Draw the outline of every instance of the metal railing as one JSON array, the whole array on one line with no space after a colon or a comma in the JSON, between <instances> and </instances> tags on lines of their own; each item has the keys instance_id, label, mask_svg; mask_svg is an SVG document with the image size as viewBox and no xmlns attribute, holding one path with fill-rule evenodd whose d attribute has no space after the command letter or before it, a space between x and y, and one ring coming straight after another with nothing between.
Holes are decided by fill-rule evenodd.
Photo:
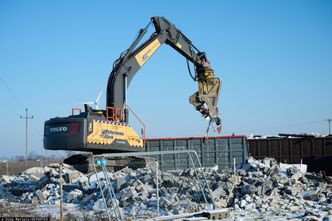
<instances>
[{"instance_id":1,"label":"metal railing","mask_svg":"<svg viewBox=\"0 0 332 221\"><path fill-rule=\"evenodd\" d=\"M192 150L179 150L177 151L166 151L146 152L105 154L93 156L94 169L97 177L97 181L109 220L120 220L133 219L137 220L144 219L150 219L182 213L196 212L209 209L216 208L211 192L197 153ZM160 161L168 157L180 156L184 155L188 157L190 163L189 168L179 171L163 171L159 169ZM129 165L121 170L114 172L108 161L125 158L130 160ZM102 171L103 176L98 177L98 171ZM141 165L134 165L136 163Z\"/></svg>"}]
</instances>

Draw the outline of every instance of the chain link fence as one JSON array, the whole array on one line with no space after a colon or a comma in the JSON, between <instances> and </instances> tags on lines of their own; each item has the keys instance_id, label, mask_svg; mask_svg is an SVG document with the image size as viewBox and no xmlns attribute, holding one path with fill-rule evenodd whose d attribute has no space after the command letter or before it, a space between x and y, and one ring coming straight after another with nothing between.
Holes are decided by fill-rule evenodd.
<instances>
[{"instance_id":1,"label":"chain link fence","mask_svg":"<svg viewBox=\"0 0 332 221\"><path fill-rule=\"evenodd\" d=\"M144 219L155 218L161 216L171 216L179 214L192 213L215 208L214 202L211 196L211 191L209 187L198 157L197 152L185 150L186 151L169 151L147 152L133 153L111 154L107 154L95 156L93 161L96 179L101 192L103 204L110 220L121 220ZM168 170L167 167L160 167L162 159L173 158L186 159L189 163L187 168L179 170ZM129 161L128 166L118 171L114 170L115 161L123 163L124 160Z\"/></svg>"},{"instance_id":2,"label":"chain link fence","mask_svg":"<svg viewBox=\"0 0 332 221\"><path fill-rule=\"evenodd\" d=\"M9 175L9 176L13 175L18 174L30 168L35 167L44 167L52 163L59 163L63 161L64 160L56 159L43 159L39 160L26 160L28 161L22 160L6 160L0 161L0 176L5 175Z\"/></svg>"}]
</instances>

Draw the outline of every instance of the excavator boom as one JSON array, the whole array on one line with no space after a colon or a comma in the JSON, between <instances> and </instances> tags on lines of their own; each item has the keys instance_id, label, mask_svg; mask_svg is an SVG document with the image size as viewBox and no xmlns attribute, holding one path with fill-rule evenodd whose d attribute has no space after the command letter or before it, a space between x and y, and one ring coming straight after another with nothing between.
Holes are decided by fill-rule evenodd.
<instances>
[{"instance_id":1,"label":"excavator boom","mask_svg":"<svg viewBox=\"0 0 332 221\"><path fill-rule=\"evenodd\" d=\"M138 47L136 47L147 31L149 25L145 28L140 30L138 35L132 44L115 62L108 81L107 92L107 106L111 107L122 108L124 109L125 121L128 122L128 112L126 109L126 99L127 89L132 79L138 71L157 50L161 45L165 43L169 45L195 65L195 73L194 80L198 81L198 92L197 92L190 96L189 101L197 110L201 112L203 116L212 119L217 125L220 125L219 113L217 106L221 82L219 78L215 77L214 72L207 57L205 52L199 51L185 35L170 22L163 17L158 17L156 16L151 18L151 22L148 24L153 24L155 28L155 32L143 43Z\"/></svg>"}]
</instances>

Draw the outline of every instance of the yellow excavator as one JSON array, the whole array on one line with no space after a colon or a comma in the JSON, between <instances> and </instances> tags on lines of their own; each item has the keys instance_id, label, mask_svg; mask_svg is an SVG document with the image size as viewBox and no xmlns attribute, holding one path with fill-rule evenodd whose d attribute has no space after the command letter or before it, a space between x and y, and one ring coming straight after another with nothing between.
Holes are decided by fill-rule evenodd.
<instances>
[{"instance_id":1,"label":"yellow excavator","mask_svg":"<svg viewBox=\"0 0 332 221\"><path fill-rule=\"evenodd\" d=\"M124 51L114 63L113 68L108 80L107 91L107 104L105 110L94 109L86 104L83 112L66 117L60 117L52 118L45 122L44 133L44 148L50 150L88 151L93 153L124 152L145 151L145 133L140 137L129 124L129 119L130 109L127 103L127 89L132 79L138 71L157 50L161 45L165 43L169 45L186 58L189 72L193 80L198 82L198 91L189 97L189 101L203 116L209 120L209 125L206 132L208 132L211 124L215 124L218 132L220 133L221 127L221 123L217 105L221 83L220 78L216 77L208 59L205 52L199 51L184 34L165 18L156 16L151 18L149 25L140 30L137 37L128 49ZM147 32L148 28L152 23L155 27L155 31L146 41L139 45L139 43ZM195 72L192 74L189 66L189 62L193 63Z\"/></svg>"}]
</instances>

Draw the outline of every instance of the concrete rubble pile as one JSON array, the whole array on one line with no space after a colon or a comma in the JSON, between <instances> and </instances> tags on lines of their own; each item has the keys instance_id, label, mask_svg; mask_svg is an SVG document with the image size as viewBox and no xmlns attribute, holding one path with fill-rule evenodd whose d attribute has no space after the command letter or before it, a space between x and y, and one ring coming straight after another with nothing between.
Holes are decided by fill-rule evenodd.
<instances>
[{"instance_id":1,"label":"concrete rubble pile","mask_svg":"<svg viewBox=\"0 0 332 221\"><path fill-rule=\"evenodd\" d=\"M247 163L240 166L235 176L230 171L222 171L217 168L206 168L196 173L192 168L181 171L158 172L158 181L156 178L155 169L143 168L135 170L128 168L112 173L108 173L117 199L116 203L108 200L109 207L117 204L125 217L154 217L157 213L157 194L159 197L160 215L166 215L187 213L208 209L213 200L219 209L227 207L234 209L234 213L240 216L257 215L277 216L303 220L332 220L332 186L324 181L319 174L303 173L294 166L284 170L272 159L258 160L249 157ZM47 204L59 204L60 200L59 189L59 164L52 164L43 168L31 168L16 176L1 176L0 199L15 202L40 205ZM104 211L105 207L102 194L109 198L109 194L103 172L84 174L64 164L63 175L63 199L64 203L77 205L84 210L99 212ZM202 171L204 174L211 192L198 181L202 181ZM206 198L205 198L199 186L203 186ZM157 182L159 186L158 194L156 188ZM103 191L99 189L98 182ZM210 205L205 204L206 200Z\"/></svg>"},{"instance_id":2,"label":"concrete rubble pile","mask_svg":"<svg viewBox=\"0 0 332 221\"><path fill-rule=\"evenodd\" d=\"M60 180L60 164L52 164L44 168L38 167L31 168L18 175L12 176L2 176L0 180L0 202L4 200L12 202L39 205L49 204L60 205L60 190L59 186ZM127 168L122 170L114 173L107 173L112 182L112 186L116 195L118 205L122 213L127 217L155 217L157 213L157 198L155 169L143 168L135 170ZM64 164L63 171L63 202L66 204L78 204L83 211L105 212L105 204L102 195L109 199L109 194L103 172L84 174L76 170L71 166ZM158 171L160 175L158 180L160 189L159 193L160 199L160 215L175 214L198 211L206 208L202 203L202 194L197 185L198 183L194 178L185 177L187 181L182 184L183 181L177 176L180 172L169 173ZM108 208L113 207L111 200L108 200ZM199 196L195 202L195 194ZM100 191L100 185L104 191Z\"/></svg>"},{"instance_id":3,"label":"concrete rubble pile","mask_svg":"<svg viewBox=\"0 0 332 221\"><path fill-rule=\"evenodd\" d=\"M271 216L287 217L296 220L332 220L332 185L327 183L320 174L308 173L304 173L295 166L284 169L273 159L256 160L250 157L246 164L241 165L240 169L237 170L236 176L228 176L218 171L213 171L210 176L210 182L215 200L220 207L232 207L242 215L245 216L249 213L259 215L263 218L271 219Z\"/></svg>"}]
</instances>

